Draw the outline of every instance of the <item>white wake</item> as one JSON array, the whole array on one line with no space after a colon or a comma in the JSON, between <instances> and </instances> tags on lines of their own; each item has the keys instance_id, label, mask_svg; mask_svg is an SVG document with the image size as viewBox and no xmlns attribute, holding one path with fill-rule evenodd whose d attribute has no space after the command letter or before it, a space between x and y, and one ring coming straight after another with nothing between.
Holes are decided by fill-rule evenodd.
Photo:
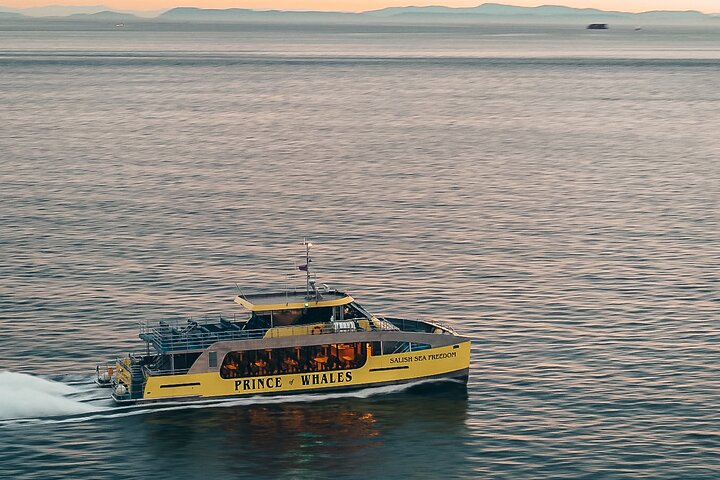
<instances>
[{"instance_id":1,"label":"white wake","mask_svg":"<svg viewBox=\"0 0 720 480\"><path fill-rule=\"evenodd\" d=\"M425 380L397 385L367 388L345 392L325 393L321 392L290 395L237 397L224 399L210 399L180 402L171 400L150 404L115 406L109 400L109 389L99 389L87 381L71 385L25 374L3 371L0 374L0 425L43 423L71 423L123 417L178 410L238 407L258 404L301 403L346 398L368 398L373 396L397 393L425 383L455 382L449 379Z\"/></svg>"},{"instance_id":2,"label":"white wake","mask_svg":"<svg viewBox=\"0 0 720 480\"><path fill-rule=\"evenodd\" d=\"M76 387L26 374L4 371L0 371L0 419L4 420L11 419L34 418L50 416L71 415L83 414L98 411L100 408L67 396L76 394L80 392Z\"/></svg>"}]
</instances>

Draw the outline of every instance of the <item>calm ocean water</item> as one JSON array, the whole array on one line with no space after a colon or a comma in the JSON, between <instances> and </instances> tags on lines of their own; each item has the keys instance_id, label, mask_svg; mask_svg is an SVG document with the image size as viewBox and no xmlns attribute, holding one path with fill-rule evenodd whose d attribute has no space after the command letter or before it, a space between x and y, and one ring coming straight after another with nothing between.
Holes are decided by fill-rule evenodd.
<instances>
[{"instance_id":1,"label":"calm ocean water","mask_svg":"<svg viewBox=\"0 0 720 480\"><path fill-rule=\"evenodd\" d=\"M101 25L0 23L0 401L0 478L625 478L720 478L720 32L697 29L614 29L601 33L563 27L343 27ZM302 258L302 237L313 239L320 281L345 289L375 313L443 319L474 339L470 385L445 392L364 391L345 396L247 400L221 406L114 409L91 384L95 363L140 348L136 322L182 316L233 315L235 283L249 289L303 283L292 269Z\"/></svg>"}]
</instances>

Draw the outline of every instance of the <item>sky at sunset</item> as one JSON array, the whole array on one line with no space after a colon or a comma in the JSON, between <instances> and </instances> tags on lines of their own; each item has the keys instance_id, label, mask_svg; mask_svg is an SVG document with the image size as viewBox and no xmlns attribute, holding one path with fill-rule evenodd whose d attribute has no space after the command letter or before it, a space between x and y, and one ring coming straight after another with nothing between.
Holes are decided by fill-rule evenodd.
<instances>
[{"instance_id":1,"label":"sky at sunset","mask_svg":"<svg viewBox=\"0 0 720 480\"><path fill-rule=\"evenodd\" d=\"M65 1L51 0L0 0L0 5L15 8L23 8L41 6L52 4L81 5L105 5L114 9L137 10L154 10L170 8L178 6L192 6L204 8L243 8L266 9L343 11L362 11L382 8L390 6L407 6L442 5L454 7L470 7L485 3L481 0L324 0L104 0L69 0ZM556 1L496 0L497 3L526 6L535 6L549 4L560 4L574 7L635 12L654 10L697 10L709 13L720 13L720 0L566 0Z\"/></svg>"}]
</instances>

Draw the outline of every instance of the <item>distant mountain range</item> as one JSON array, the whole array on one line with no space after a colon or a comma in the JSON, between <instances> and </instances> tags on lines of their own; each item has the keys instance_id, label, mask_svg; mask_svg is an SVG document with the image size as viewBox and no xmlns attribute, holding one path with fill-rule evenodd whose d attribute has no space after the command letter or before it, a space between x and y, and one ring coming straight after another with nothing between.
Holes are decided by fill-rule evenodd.
<instances>
[{"instance_id":1,"label":"distant mountain range","mask_svg":"<svg viewBox=\"0 0 720 480\"><path fill-rule=\"evenodd\" d=\"M103 14L109 13L130 15L134 18L155 18L166 10L148 11L137 11L115 10L103 5L87 6L77 6L49 5L47 6L39 7L19 8L21 9L0 6L0 15L11 13L19 14L24 17L35 17L39 18L50 17L64 17Z\"/></svg>"},{"instance_id":2,"label":"distant mountain range","mask_svg":"<svg viewBox=\"0 0 720 480\"><path fill-rule=\"evenodd\" d=\"M161 20L184 21L200 21L223 22L246 21L281 21L285 20L306 21L352 21L365 19L365 14L361 13L337 12L311 11L256 10L236 8L224 9L204 9L192 7L178 7L167 11L156 17Z\"/></svg>"},{"instance_id":3,"label":"distant mountain range","mask_svg":"<svg viewBox=\"0 0 720 480\"><path fill-rule=\"evenodd\" d=\"M543 16L590 16L607 15L615 17L645 15L649 13L668 13L680 15L690 14L694 16L704 16L705 14L695 11L647 12L638 14L615 11L606 11L589 8L576 8L564 6L552 5L533 7L527 7L490 3L486 3L475 7L461 7L457 8L440 6L416 7L392 7L366 12L368 14L385 16L392 15L423 14L477 14L503 16L530 15Z\"/></svg>"},{"instance_id":4,"label":"distant mountain range","mask_svg":"<svg viewBox=\"0 0 720 480\"><path fill-rule=\"evenodd\" d=\"M61 20L198 22L225 23L242 22L307 22L376 23L581 23L658 24L711 24L720 25L720 14L706 14L696 11L652 11L641 13L632 13L550 5L535 7L523 7L491 3L486 3L476 7L458 8L439 6L417 7L391 7L359 13L307 11L257 10L236 8L224 9L206 9L191 7L179 7L164 11L146 12L114 11L105 6L53 6L16 9L0 6L0 19L20 21L29 17L40 17Z\"/></svg>"}]
</instances>

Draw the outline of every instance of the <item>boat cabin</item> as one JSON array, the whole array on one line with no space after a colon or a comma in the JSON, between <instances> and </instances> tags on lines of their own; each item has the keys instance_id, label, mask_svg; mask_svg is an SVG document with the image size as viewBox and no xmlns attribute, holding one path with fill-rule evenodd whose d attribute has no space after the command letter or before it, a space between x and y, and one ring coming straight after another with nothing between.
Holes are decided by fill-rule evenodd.
<instances>
[{"instance_id":1,"label":"boat cabin","mask_svg":"<svg viewBox=\"0 0 720 480\"><path fill-rule=\"evenodd\" d=\"M265 329L271 329L279 327L301 326L323 324L331 324L336 328L369 330L375 318L358 304L354 300L351 296L343 292L331 290L310 296L305 293L296 291L277 294L238 295L234 301L241 305L251 312L250 318L244 326L244 330Z\"/></svg>"}]
</instances>

